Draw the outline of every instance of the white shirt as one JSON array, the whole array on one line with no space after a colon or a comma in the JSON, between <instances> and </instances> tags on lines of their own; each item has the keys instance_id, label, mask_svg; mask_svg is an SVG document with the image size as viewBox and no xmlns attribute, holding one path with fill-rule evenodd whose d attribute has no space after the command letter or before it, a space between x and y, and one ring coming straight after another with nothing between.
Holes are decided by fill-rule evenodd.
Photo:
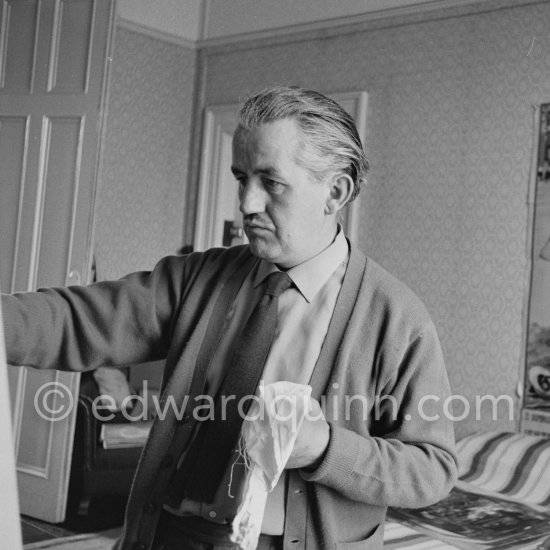
<instances>
[{"instance_id":1,"label":"white shirt","mask_svg":"<svg viewBox=\"0 0 550 550\"><path fill-rule=\"evenodd\" d=\"M343 280L349 254L349 246L340 226L337 235L332 244L317 255L287 271L295 285L279 296L277 329L262 374L262 383L267 384L282 380L303 384L309 382L320 352ZM236 336L260 299L263 291L262 284L267 275L279 269L274 265L261 259L247 276L226 316L221 338L212 360L207 376L207 393L214 396L219 387L229 360L229 354ZM238 463L239 455L235 453L211 505L184 499L178 509L168 508L170 512L180 515L198 515L206 519L219 522L231 521L238 508L239 484L242 485L243 465ZM262 526L263 534L282 535L284 526L284 490L285 476L281 476L277 488L269 494ZM241 477L237 472L237 467L241 467Z\"/></svg>"}]
</instances>

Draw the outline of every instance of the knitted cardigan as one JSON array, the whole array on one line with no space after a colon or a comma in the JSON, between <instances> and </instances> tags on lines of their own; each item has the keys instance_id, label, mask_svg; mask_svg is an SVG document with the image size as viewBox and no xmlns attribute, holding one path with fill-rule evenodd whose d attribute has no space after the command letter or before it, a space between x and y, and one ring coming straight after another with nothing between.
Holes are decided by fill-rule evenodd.
<instances>
[{"instance_id":1,"label":"knitted cardigan","mask_svg":"<svg viewBox=\"0 0 550 550\"><path fill-rule=\"evenodd\" d=\"M422 507L441 499L451 488L456 478L453 428L441 408L450 391L436 330L423 305L410 290L352 245L350 260L320 356L311 379L313 396L321 400L331 431L330 442L322 462L314 471L289 470L285 512L284 549L382 549L383 523L387 506ZM116 547L120 550L143 550L151 548L156 526L178 458L188 443L194 424L192 410L194 398L202 393L202 383L193 377L196 355L214 342L222 327L212 326L211 315L216 302L226 308L257 259L243 246L162 259L151 272L134 273L118 281L104 282L84 287L44 289L34 293L2 295L7 355L9 364L82 371L105 365L124 365L166 358L162 405L188 403L184 412L168 406L165 418L155 421L137 470L127 508L125 527Z\"/></svg>"}]
</instances>

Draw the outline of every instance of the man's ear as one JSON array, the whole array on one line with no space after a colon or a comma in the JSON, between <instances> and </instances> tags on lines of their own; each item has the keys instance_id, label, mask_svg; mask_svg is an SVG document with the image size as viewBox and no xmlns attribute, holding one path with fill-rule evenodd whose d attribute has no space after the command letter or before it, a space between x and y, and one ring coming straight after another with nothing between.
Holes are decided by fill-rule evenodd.
<instances>
[{"instance_id":1,"label":"man's ear","mask_svg":"<svg viewBox=\"0 0 550 550\"><path fill-rule=\"evenodd\" d=\"M353 193L354 184L350 176L346 174L338 174L333 176L330 182L329 195L326 202L325 211L326 214L335 214L341 210L350 200Z\"/></svg>"}]
</instances>

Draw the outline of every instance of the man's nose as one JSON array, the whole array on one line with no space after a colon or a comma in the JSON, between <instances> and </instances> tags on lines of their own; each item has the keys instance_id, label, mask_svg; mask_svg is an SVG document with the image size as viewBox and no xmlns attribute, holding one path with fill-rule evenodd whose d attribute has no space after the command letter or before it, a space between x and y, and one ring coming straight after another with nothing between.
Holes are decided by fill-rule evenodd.
<instances>
[{"instance_id":1,"label":"man's nose","mask_svg":"<svg viewBox=\"0 0 550 550\"><path fill-rule=\"evenodd\" d=\"M260 213L265 211L265 192L259 183L252 178L242 185L239 192L240 208L241 213L245 216Z\"/></svg>"}]
</instances>

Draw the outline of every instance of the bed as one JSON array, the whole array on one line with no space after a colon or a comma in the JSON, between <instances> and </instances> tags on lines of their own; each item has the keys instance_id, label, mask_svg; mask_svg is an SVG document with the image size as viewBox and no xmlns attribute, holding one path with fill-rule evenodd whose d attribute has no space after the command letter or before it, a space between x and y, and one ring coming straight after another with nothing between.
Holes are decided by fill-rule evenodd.
<instances>
[{"instance_id":1,"label":"bed","mask_svg":"<svg viewBox=\"0 0 550 550\"><path fill-rule=\"evenodd\" d=\"M389 509L385 530L384 549L396 550L405 548L419 550L474 549L550 549L550 439L512 432L489 431L477 433L460 440L457 444L459 463L459 480L449 495L441 501L431 506L414 510L394 508Z\"/></svg>"}]
</instances>

